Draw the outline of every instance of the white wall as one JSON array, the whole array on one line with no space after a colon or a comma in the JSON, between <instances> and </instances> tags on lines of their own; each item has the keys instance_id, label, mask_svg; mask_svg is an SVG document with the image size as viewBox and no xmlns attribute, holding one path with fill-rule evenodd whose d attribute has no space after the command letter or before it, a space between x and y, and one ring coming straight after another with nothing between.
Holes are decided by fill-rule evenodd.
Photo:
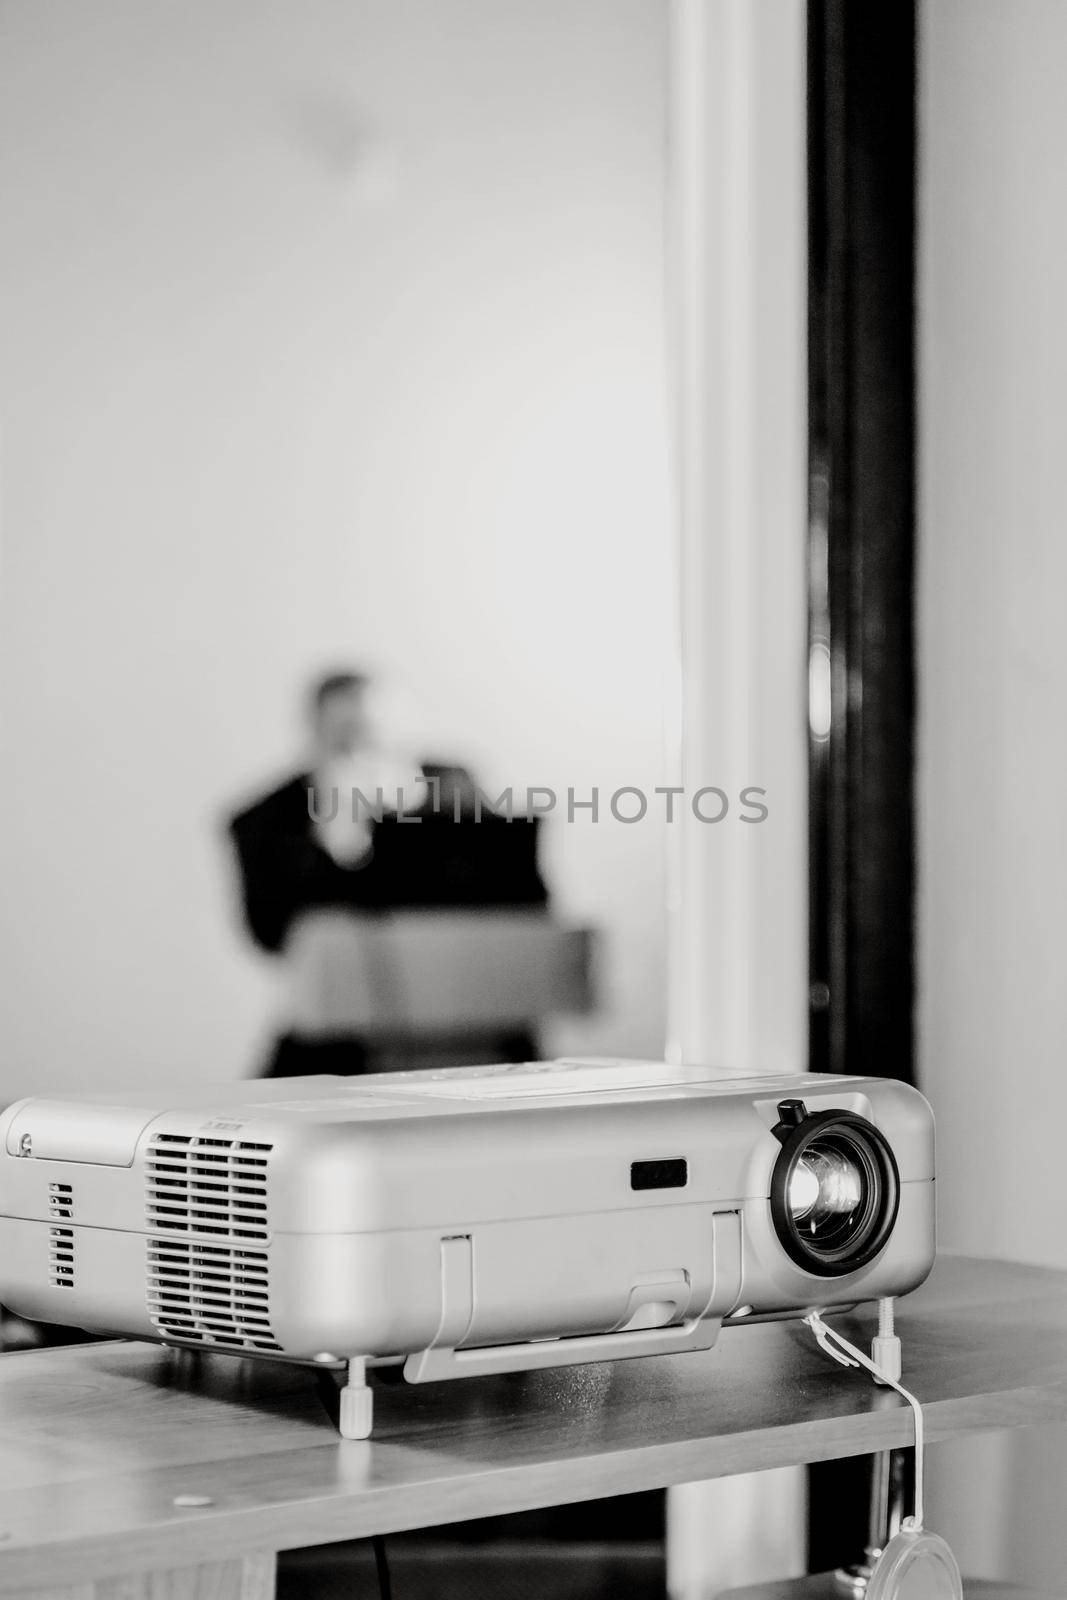
<instances>
[{"instance_id":1,"label":"white wall","mask_svg":"<svg viewBox=\"0 0 1067 1600\"><path fill-rule=\"evenodd\" d=\"M665 8L652 0L11 0L0 11L0 513L3 539L0 1099L36 1088L191 1074L216 1080L250 1068L263 1034L269 983L236 934L216 825L223 808L292 759L298 685L318 667L354 658L378 666L416 692L435 746L469 757L497 784L664 783L659 720L670 608L662 312ZM567 907L609 925L615 956L609 1014L562 1036L565 1046L660 1054L663 1040L663 829L607 823L554 828L548 867Z\"/></svg>"},{"instance_id":2,"label":"white wall","mask_svg":"<svg viewBox=\"0 0 1067 1600\"><path fill-rule=\"evenodd\" d=\"M938 1111L941 1247L1067 1268L1062 1132L1067 1116L1067 723L1067 631L1063 622L1067 589L1067 314L1062 265L1067 256L1067 197L1062 166L1067 134L1067 10L1056 0L925 0L921 37L921 247L920 880L922 1080ZM965 1570L1062 1592L1067 1543L1062 1513L1067 1471L1067 1429L1059 1428L937 1449L929 1521L956 1541Z\"/></svg>"}]
</instances>

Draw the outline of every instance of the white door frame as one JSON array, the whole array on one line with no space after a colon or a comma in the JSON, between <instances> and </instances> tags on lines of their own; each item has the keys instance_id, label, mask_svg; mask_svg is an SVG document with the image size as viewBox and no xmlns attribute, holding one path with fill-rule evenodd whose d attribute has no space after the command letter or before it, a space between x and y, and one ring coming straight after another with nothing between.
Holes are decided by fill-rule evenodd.
<instances>
[{"instance_id":1,"label":"white door frame","mask_svg":"<svg viewBox=\"0 0 1067 1600\"><path fill-rule=\"evenodd\" d=\"M673 1057L728 1065L743 1073L805 1070L807 1063L807 957L806 524L807 520L805 8L801 0L672 0L670 151L671 349L678 492L677 543L679 717L675 735L675 781L689 793L713 784L733 798L747 785L764 788L768 817L759 824L744 824L734 807L718 825L687 824L670 829L669 1024ZM668 1583L673 1600L706 1600L723 1588L804 1571L804 1476L795 1470L674 1489L669 1498Z\"/></svg>"}]
</instances>

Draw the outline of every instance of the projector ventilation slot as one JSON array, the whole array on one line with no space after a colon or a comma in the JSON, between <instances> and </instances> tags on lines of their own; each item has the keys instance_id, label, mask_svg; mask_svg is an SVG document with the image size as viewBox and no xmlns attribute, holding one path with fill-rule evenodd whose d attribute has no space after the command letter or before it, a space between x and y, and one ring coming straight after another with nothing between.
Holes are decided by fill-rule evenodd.
<instances>
[{"instance_id":1,"label":"projector ventilation slot","mask_svg":"<svg viewBox=\"0 0 1067 1600\"><path fill-rule=\"evenodd\" d=\"M51 1227L49 1231L49 1284L54 1287L74 1289L74 1232L73 1228Z\"/></svg>"},{"instance_id":2,"label":"projector ventilation slot","mask_svg":"<svg viewBox=\"0 0 1067 1600\"><path fill-rule=\"evenodd\" d=\"M268 1236L267 1205L268 1156L273 1146L269 1144L188 1135L159 1134L152 1140L147 1153L147 1220L150 1230L170 1234L218 1235L245 1240L266 1240Z\"/></svg>"},{"instance_id":3,"label":"projector ventilation slot","mask_svg":"<svg viewBox=\"0 0 1067 1600\"><path fill-rule=\"evenodd\" d=\"M219 1347L255 1351L281 1351L281 1347L273 1335L269 1318L268 1258L266 1252L203 1244L182 1240L159 1239L148 1242L148 1309L153 1324L164 1337Z\"/></svg>"},{"instance_id":4,"label":"projector ventilation slot","mask_svg":"<svg viewBox=\"0 0 1067 1600\"><path fill-rule=\"evenodd\" d=\"M73 1214L73 1193L71 1184L52 1182L48 1185L49 1193L49 1215L54 1218L61 1219L70 1219Z\"/></svg>"}]
</instances>

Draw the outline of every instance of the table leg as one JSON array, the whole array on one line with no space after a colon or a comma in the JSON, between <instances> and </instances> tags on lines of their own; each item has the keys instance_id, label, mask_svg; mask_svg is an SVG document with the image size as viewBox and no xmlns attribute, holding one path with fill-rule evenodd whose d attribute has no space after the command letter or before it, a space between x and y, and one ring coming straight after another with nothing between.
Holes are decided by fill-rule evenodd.
<instances>
[{"instance_id":1,"label":"table leg","mask_svg":"<svg viewBox=\"0 0 1067 1600\"><path fill-rule=\"evenodd\" d=\"M56 1588L27 1590L11 1600L274 1600L276 1559L274 1552L256 1552L243 1558L92 1581Z\"/></svg>"}]
</instances>

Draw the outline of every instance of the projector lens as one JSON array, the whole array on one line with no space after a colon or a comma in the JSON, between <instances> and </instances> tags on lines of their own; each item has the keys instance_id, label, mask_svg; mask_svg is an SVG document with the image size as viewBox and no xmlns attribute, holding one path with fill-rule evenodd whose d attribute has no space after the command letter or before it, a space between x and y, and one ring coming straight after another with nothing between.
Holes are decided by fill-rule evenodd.
<instances>
[{"instance_id":1,"label":"projector lens","mask_svg":"<svg viewBox=\"0 0 1067 1600\"><path fill-rule=\"evenodd\" d=\"M818 1275L834 1276L857 1270L883 1249L895 1221L899 1197L899 1181L895 1160L882 1134L863 1118L848 1112L824 1112L808 1115L784 1134L782 1151L772 1175L771 1196L772 1215L780 1241L794 1261Z\"/></svg>"},{"instance_id":2,"label":"projector lens","mask_svg":"<svg viewBox=\"0 0 1067 1600\"><path fill-rule=\"evenodd\" d=\"M810 1147L800 1159L789 1182L789 1204L794 1220L801 1222L814 1234L819 1227L855 1213L862 1204L864 1196L864 1179L860 1167L838 1150Z\"/></svg>"}]
</instances>

